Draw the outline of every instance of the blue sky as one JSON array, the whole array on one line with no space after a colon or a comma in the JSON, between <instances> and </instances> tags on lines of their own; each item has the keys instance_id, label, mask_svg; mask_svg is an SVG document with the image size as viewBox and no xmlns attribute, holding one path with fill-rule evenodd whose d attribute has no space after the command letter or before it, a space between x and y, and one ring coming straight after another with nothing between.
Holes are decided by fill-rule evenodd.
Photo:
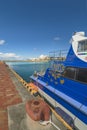
<instances>
[{"instance_id":1,"label":"blue sky","mask_svg":"<svg viewBox=\"0 0 87 130\"><path fill-rule=\"evenodd\" d=\"M66 49L69 49L70 44L69 42L73 32L78 31L85 31L85 32L87 36L87 0L0 0L0 59L26 59L34 57L38 57L43 54L44 55L48 55L50 51Z\"/></svg>"}]
</instances>

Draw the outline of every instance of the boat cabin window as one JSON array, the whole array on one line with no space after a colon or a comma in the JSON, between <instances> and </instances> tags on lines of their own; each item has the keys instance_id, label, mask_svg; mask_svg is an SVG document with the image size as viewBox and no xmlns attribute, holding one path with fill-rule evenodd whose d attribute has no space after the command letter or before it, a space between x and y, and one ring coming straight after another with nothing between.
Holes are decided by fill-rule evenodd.
<instances>
[{"instance_id":1,"label":"boat cabin window","mask_svg":"<svg viewBox=\"0 0 87 130\"><path fill-rule=\"evenodd\" d=\"M79 68L78 71L76 78L76 80L86 83L87 83L87 69Z\"/></svg>"},{"instance_id":2,"label":"boat cabin window","mask_svg":"<svg viewBox=\"0 0 87 130\"><path fill-rule=\"evenodd\" d=\"M85 83L87 83L87 68L80 68L70 67L66 67L63 73L63 77L64 77L77 81Z\"/></svg>"},{"instance_id":3,"label":"boat cabin window","mask_svg":"<svg viewBox=\"0 0 87 130\"><path fill-rule=\"evenodd\" d=\"M63 76L66 77L73 79L75 78L75 68L70 67L66 67L63 73Z\"/></svg>"},{"instance_id":4,"label":"boat cabin window","mask_svg":"<svg viewBox=\"0 0 87 130\"><path fill-rule=\"evenodd\" d=\"M78 50L76 51L81 52L86 52L87 50L87 40L83 40L85 41L80 41L78 44Z\"/></svg>"}]
</instances>

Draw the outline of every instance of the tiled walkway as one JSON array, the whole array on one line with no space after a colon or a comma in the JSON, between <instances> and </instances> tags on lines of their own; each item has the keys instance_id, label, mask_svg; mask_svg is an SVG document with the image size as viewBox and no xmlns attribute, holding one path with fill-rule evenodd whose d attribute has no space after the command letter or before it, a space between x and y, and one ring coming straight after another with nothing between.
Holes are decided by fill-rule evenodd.
<instances>
[{"instance_id":1,"label":"tiled walkway","mask_svg":"<svg viewBox=\"0 0 87 130\"><path fill-rule=\"evenodd\" d=\"M8 120L7 107L13 105L17 104L22 102L22 100L17 90L16 89L16 88L11 79L9 73L8 68L7 64L6 66L3 62L0 62L0 130L8 130Z\"/></svg>"}]
</instances>

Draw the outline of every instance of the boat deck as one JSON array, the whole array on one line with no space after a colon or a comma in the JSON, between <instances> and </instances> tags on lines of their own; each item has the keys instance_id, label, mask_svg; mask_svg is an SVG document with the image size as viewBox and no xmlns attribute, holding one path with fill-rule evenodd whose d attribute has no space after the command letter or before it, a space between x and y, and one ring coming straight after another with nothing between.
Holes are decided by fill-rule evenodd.
<instances>
[{"instance_id":1,"label":"boat deck","mask_svg":"<svg viewBox=\"0 0 87 130\"><path fill-rule=\"evenodd\" d=\"M22 83L18 79L8 66L5 63L1 62L0 63L0 130L58 130L50 123L46 126L41 125L40 123L35 121L31 120L31 118L27 116L25 108L25 102L33 98L36 98L28 92ZM52 114L52 122L54 122L60 129L61 130L67 130L67 128L57 119L53 113Z\"/></svg>"}]
</instances>

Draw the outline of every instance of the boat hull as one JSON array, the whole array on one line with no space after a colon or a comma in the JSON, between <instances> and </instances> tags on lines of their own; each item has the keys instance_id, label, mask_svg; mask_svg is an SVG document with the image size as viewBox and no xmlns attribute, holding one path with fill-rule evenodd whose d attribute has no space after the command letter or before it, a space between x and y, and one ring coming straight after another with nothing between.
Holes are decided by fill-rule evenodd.
<instances>
[{"instance_id":1,"label":"boat hull","mask_svg":"<svg viewBox=\"0 0 87 130\"><path fill-rule=\"evenodd\" d=\"M43 97L50 103L55 107L59 107L69 115L70 115L74 122L75 127L80 130L87 130L87 125L80 120L78 119L80 118L78 118L64 107L50 96L45 92L39 88L39 92L42 96Z\"/></svg>"},{"instance_id":2,"label":"boat hull","mask_svg":"<svg viewBox=\"0 0 87 130\"><path fill-rule=\"evenodd\" d=\"M36 77L35 79L33 76L31 78L35 84L36 85L38 86L38 91L41 95L42 97L46 99L49 103L55 107L59 107L65 112L73 119L74 125L77 129L81 130L84 129L82 130L87 130L87 126L86 123L85 123L81 120L80 120L76 114L79 114L81 117L81 119L83 115L83 120L86 120L87 116L83 113L80 111L77 110L79 109L75 109L70 105L55 94L55 92L53 92L46 88L49 86L46 86L46 83L43 83L43 86L41 82L40 84L40 79L39 81ZM69 108L71 107L71 108L73 112L74 113L71 112Z\"/></svg>"}]
</instances>

